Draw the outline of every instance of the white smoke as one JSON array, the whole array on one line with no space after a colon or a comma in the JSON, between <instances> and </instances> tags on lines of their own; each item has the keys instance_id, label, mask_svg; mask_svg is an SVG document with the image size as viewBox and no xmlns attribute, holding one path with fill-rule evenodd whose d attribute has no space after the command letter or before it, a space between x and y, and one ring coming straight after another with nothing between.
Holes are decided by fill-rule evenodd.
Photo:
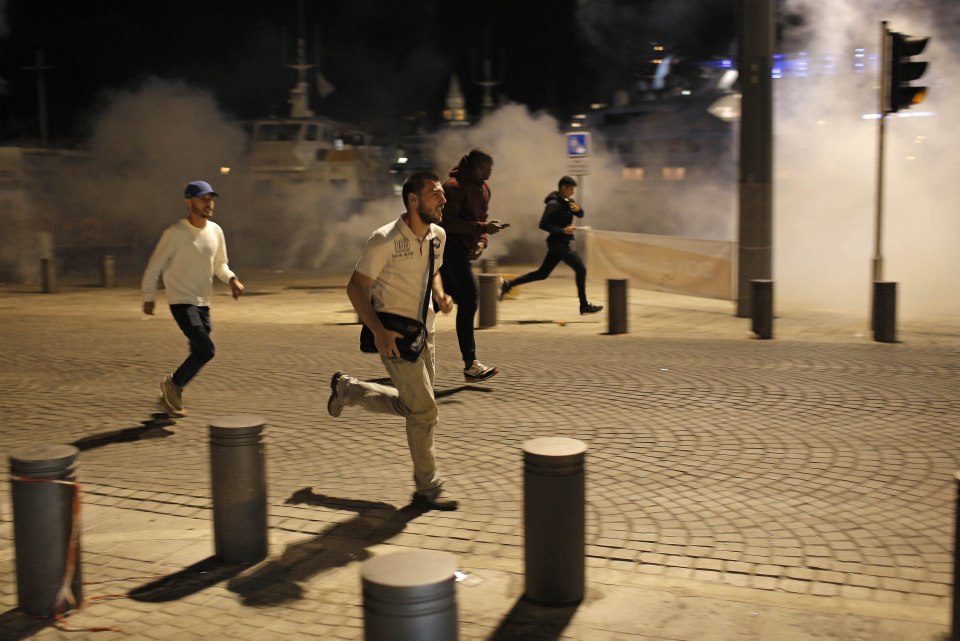
<instances>
[{"instance_id":1,"label":"white smoke","mask_svg":"<svg viewBox=\"0 0 960 641\"><path fill-rule=\"evenodd\" d=\"M877 113L878 66L873 65L861 76L843 71L775 82L775 166L774 272L779 307L829 309L867 314L871 287L875 232L878 143L878 122L863 115ZM932 88L923 104L887 120L885 189L882 228L883 279L898 282L900 317L946 317L960 311L955 279L960 269L960 222L955 212L960 193L960 183L952 176L960 158L956 120L959 88L948 79L956 59L956 31L940 32L937 24L957 24L934 10L934 4L913 2L907 12L893 2L860 3L853 0L835 0L825 3L793 0L789 8L805 17L806 26L785 36L798 50L805 47L813 61L832 54L841 65L853 60L854 47L865 47L869 56L879 53L879 20L888 20L891 30L933 37L921 58L930 64L922 82Z\"/></svg>"}]
</instances>

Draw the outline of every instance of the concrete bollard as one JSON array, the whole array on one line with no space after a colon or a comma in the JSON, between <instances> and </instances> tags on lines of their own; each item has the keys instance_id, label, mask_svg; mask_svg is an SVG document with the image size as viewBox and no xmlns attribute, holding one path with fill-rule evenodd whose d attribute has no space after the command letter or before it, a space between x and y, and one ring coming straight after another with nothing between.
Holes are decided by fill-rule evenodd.
<instances>
[{"instance_id":1,"label":"concrete bollard","mask_svg":"<svg viewBox=\"0 0 960 641\"><path fill-rule=\"evenodd\" d=\"M872 325L875 342L896 342L896 312L897 282L887 282L875 281L873 293Z\"/></svg>"},{"instance_id":2,"label":"concrete bollard","mask_svg":"<svg viewBox=\"0 0 960 641\"><path fill-rule=\"evenodd\" d=\"M108 254L103 256L101 267L101 285L104 287L117 287L115 264L115 260L113 255Z\"/></svg>"},{"instance_id":3,"label":"concrete bollard","mask_svg":"<svg viewBox=\"0 0 960 641\"><path fill-rule=\"evenodd\" d=\"M268 552L265 457L262 434L265 424L258 416L238 415L219 419L209 425L213 509L216 556L227 563L252 563L264 559Z\"/></svg>"},{"instance_id":4,"label":"concrete bollard","mask_svg":"<svg viewBox=\"0 0 960 641\"><path fill-rule=\"evenodd\" d=\"M78 517L79 503L75 481L75 465L79 450L71 445L54 444L29 446L16 449L10 453L10 460L18 600L18 608L26 614L49 618L79 605L83 601L79 529Z\"/></svg>"},{"instance_id":5,"label":"concrete bollard","mask_svg":"<svg viewBox=\"0 0 960 641\"><path fill-rule=\"evenodd\" d=\"M42 258L40 261L40 271L41 289L43 293L49 293L56 292L58 288L56 260L53 258Z\"/></svg>"},{"instance_id":6,"label":"concrete bollard","mask_svg":"<svg viewBox=\"0 0 960 641\"><path fill-rule=\"evenodd\" d=\"M485 258L480 260L481 273L486 274L498 274L498 263L496 259L490 258Z\"/></svg>"},{"instance_id":7,"label":"concrete bollard","mask_svg":"<svg viewBox=\"0 0 960 641\"><path fill-rule=\"evenodd\" d=\"M364 641L458 641L458 619L455 589L455 558L447 552L416 550L375 557L363 563L361 571L363 600Z\"/></svg>"},{"instance_id":8,"label":"concrete bollard","mask_svg":"<svg viewBox=\"0 0 960 641\"><path fill-rule=\"evenodd\" d=\"M771 339L773 335L773 280L755 279L751 281L751 307L752 331L759 339Z\"/></svg>"},{"instance_id":9,"label":"concrete bollard","mask_svg":"<svg viewBox=\"0 0 960 641\"><path fill-rule=\"evenodd\" d=\"M556 437L545 437L528 441L523 445L524 463L525 597L532 601L553 605L576 603L583 599L585 588L585 453L588 446L579 440Z\"/></svg>"},{"instance_id":10,"label":"concrete bollard","mask_svg":"<svg viewBox=\"0 0 960 641\"><path fill-rule=\"evenodd\" d=\"M500 277L495 274L479 274L479 317L478 328L483 329L497 326L498 314L498 304L500 281Z\"/></svg>"},{"instance_id":11,"label":"concrete bollard","mask_svg":"<svg viewBox=\"0 0 960 641\"><path fill-rule=\"evenodd\" d=\"M628 333L627 279L608 279L608 334L623 334Z\"/></svg>"}]
</instances>

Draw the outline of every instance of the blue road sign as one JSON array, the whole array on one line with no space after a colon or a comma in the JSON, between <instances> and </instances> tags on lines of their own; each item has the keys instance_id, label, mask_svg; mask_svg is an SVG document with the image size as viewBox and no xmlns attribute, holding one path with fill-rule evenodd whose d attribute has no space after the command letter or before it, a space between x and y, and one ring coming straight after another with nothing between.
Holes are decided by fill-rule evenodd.
<instances>
[{"instance_id":1,"label":"blue road sign","mask_svg":"<svg viewBox=\"0 0 960 641\"><path fill-rule=\"evenodd\" d=\"M572 132L566 134L567 150L568 158L585 157L590 155L590 132Z\"/></svg>"}]
</instances>

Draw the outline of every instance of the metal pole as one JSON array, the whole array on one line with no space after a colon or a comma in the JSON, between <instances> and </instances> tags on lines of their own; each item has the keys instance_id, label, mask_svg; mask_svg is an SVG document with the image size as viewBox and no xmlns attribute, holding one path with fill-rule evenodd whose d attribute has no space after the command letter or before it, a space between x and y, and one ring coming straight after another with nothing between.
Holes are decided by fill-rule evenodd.
<instances>
[{"instance_id":1,"label":"metal pole","mask_svg":"<svg viewBox=\"0 0 960 641\"><path fill-rule=\"evenodd\" d=\"M499 288L500 280L499 274L485 273L478 276L479 282L479 319L478 328L483 329L497 326Z\"/></svg>"},{"instance_id":2,"label":"metal pole","mask_svg":"<svg viewBox=\"0 0 960 641\"><path fill-rule=\"evenodd\" d=\"M58 290L56 260L53 258L41 258L40 263L41 290L45 293L51 293Z\"/></svg>"},{"instance_id":3,"label":"metal pole","mask_svg":"<svg viewBox=\"0 0 960 641\"><path fill-rule=\"evenodd\" d=\"M872 324L875 342L896 342L896 312L897 282L875 282L873 290L873 309Z\"/></svg>"},{"instance_id":4,"label":"metal pole","mask_svg":"<svg viewBox=\"0 0 960 641\"><path fill-rule=\"evenodd\" d=\"M752 331L759 339L771 339L773 335L773 280L755 279L751 281L752 291Z\"/></svg>"},{"instance_id":5,"label":"metal pole","mask_svg":"<svg viewBox=\"0 0 960 641\"><path fill-rule=\"evenodd\" d=\"M884 182L884 146L887 97L891 89L887 85L887 79L891 63L888 33L886 21L881 21L880 26L881 50L881 77L878 102L878 148L876 194L874 254L872 264L872 282L883 280L882 235L882 229Z\"/></svg>"},{"instance_id":6,"label":"metal pole","mask_svg":"<svg viewBox=\"0 0 960 641\"><path fill-rule=\"evenodd\" d=\"M952 622L949 641L960 641L960 561L957 560L960 558L960 472L954 474L956 485L955 520L953 558L954 563L953 574L952 609Z\"/></svg>"},{"instance_id":7,"label":"metal pole","mask_svg":"<svg viewBox=\"0 0 960 641\"><path fill-rule=\"evenodd\" d=\"M116 281L115 260L113 255L108 254L103 256L101 274L101 283L103 287L116 287L117 283Z\"/></svg>"},{"instance_id":8,"label":"metal pole","mask_svg":"<svg viewBox=\"0 0 960 641\"><path fill-rule=\"evenodd\" d=\"M79 504L75 479L75 465L79 450L71 445L54 444L29 446L13 450L10 454L10 464L14 526L18 607L24 613L36 616L49 617L79 605L83 601L78 514Z\"/></svg>"},{"instance_id":9,"label":"metal pole","mask_svg":"<svg viewBox=\"0 0 960 641\"><path fill-rule=\"evenodd\" d=\"M209 425L213 509L216 556L229 563L252 563L264 559L268 553L265 458L262 434L265 424L258 416L239 415L219 419Z\"/></svg>"},{"instance_id":10,"label":"metal pole","mask_svg":"<svg viewBox=\"0 0 960 641\"><path fill-rule=\"evenodd\" d=\"M583 600L585 588L585 460L586 444L578 440L558 437L545 437L528 441L523 445L524 473L525 597L532 601L554 605L575 603Z\"/></svg>"},{"instance_id":11,"label":"metal pole","mask_svg":"<svg viewBox=\"0 0 960 641\"><path fill-rule=\"evenodd\" d=\"M363 601L364 641L458 641L458 617L454 583L456 566L453 555L446 552L416 550L375 557L363 563L361 570Z\"/></svg>"},{"instance_id":12,"label":"metal pole","mask_svg":"<svg viewBox=\"0 0 960 641\"><path fill-rule=\"evenodd\" d=\"M738 262L737 316L747 318L750 314L751 279L770 279L772 275L773 146L773 102L772 63L774 51L774 0L739 0L740 18L738 27L739 59L738 66L742 97L742 113L740 123Z\"/></svg>"},{"instance_id":13,"label":"metal pole","mask_svg":"<svg viewBox=\"0 0 960 641\"><path fill-rule=\"evenodd\" d=\"M628 333L628 320L627 287L628 281L625 279L608 279L608 333L612 335Z\"/></svg>"}]
</instances>

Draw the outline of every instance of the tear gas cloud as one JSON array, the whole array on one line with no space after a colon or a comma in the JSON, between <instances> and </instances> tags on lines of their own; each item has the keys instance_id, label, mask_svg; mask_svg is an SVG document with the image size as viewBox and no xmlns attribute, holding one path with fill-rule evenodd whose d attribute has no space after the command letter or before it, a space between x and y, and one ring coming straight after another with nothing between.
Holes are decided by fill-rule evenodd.
<instances>
[{"instance_id":1,"label":"tear gas cloud","mask_svg":"<svg viewBox=\"0 0 960 641\"><path fill-rule=\"evenodd\" d=\"M932 36L921 59L929 61L928 71L919 82L932 88L924 103L887 120L885 190L882 232L883 279L898 283L898 314L905 318L948 318L960 311L955 279L960 267L960 225L955 204L960 198L960 183L953 175L960 159L957 122L960 89L952 79L958 58L958 11L955 4L878 2L790 0L787 8L805 17L805 26L783 33L786 46L795 51L809 51L812 67L819 56L833 55L840 65L851 62L854 47L864 47L870 55L879 49L879 21L888 20L890 29L913 35ZM867 73L812 74L808 77L775 82L774 274L779 308L842 310L855 313L867 313L871 288L876 208L878 122L863 115L877 113L877 69L868 67Z\"/></svg>"},{"instance_id":2,"label":"tear gas cloud","mask_svg":"<svg viewBox=\"0 0 960 641\"><path fill-rule=\"evenodd\" d=\"M403 210L398 194L366 203L359 209L339 192L302 185L267 194L245 165L247 133L221 113L211 95L178 82L153 79L135 91L112 95L91 129L92 166L76 178L61 181L61 207L106 217L144 262L163 228L183 215L182 184L197 178L209 179L222 194L216 219L227 231L232 263L239 267L297 268L350 271L370 231L396 218ZM867 310L875 208L876 121L862 116L876 111L875 69L863 74L814 75L775 81L774 275L778 309L839 309L858 314ZM900 282L900 316L905 317L956 314L959 303L952 283L960 263L960 219L954 211L960 185L949 173L959 164L955 122L958 89L948 78L958 54L956 9L894 11L892 2L874 2L865 10L852 0L835 0L827 4L790 0L788 9L805 17L804 25L783 32L784 49L841 58L859 45L875 52L881 16L897 31L933 37L922 58L931 62L924 83L932 87L926 102L908 113L930 112L931 116L890 119L887 138L887 181L884 229L884 279ZM432 157L441 180L471 147L486 148L495 158L490 215L512 225L494 237L487 256L538 263L545 235L537 228L545 197L568 171L563 124L544 112L531 113L523 105L507 103L470 128L452 128L436 133ZM602 229L730 240L736 235L736 194L735 149L731 149L729 175L714 181L680 180L665 192L648 181L625 181L620 159L606 151L607 143L596 130L589 174L581 178L577 196L587 212L583 224ZM20 217L10 225L11 211L3 213L8 230L35 224L31 203L14 203ZM0 261L10 262L9 241L0 245ZM218 175L221 165L234 168L228 176ZM27 244L14 242L20 255ZM35 257L20 263L36 265Z\"/></svg>"}]
</instances>

